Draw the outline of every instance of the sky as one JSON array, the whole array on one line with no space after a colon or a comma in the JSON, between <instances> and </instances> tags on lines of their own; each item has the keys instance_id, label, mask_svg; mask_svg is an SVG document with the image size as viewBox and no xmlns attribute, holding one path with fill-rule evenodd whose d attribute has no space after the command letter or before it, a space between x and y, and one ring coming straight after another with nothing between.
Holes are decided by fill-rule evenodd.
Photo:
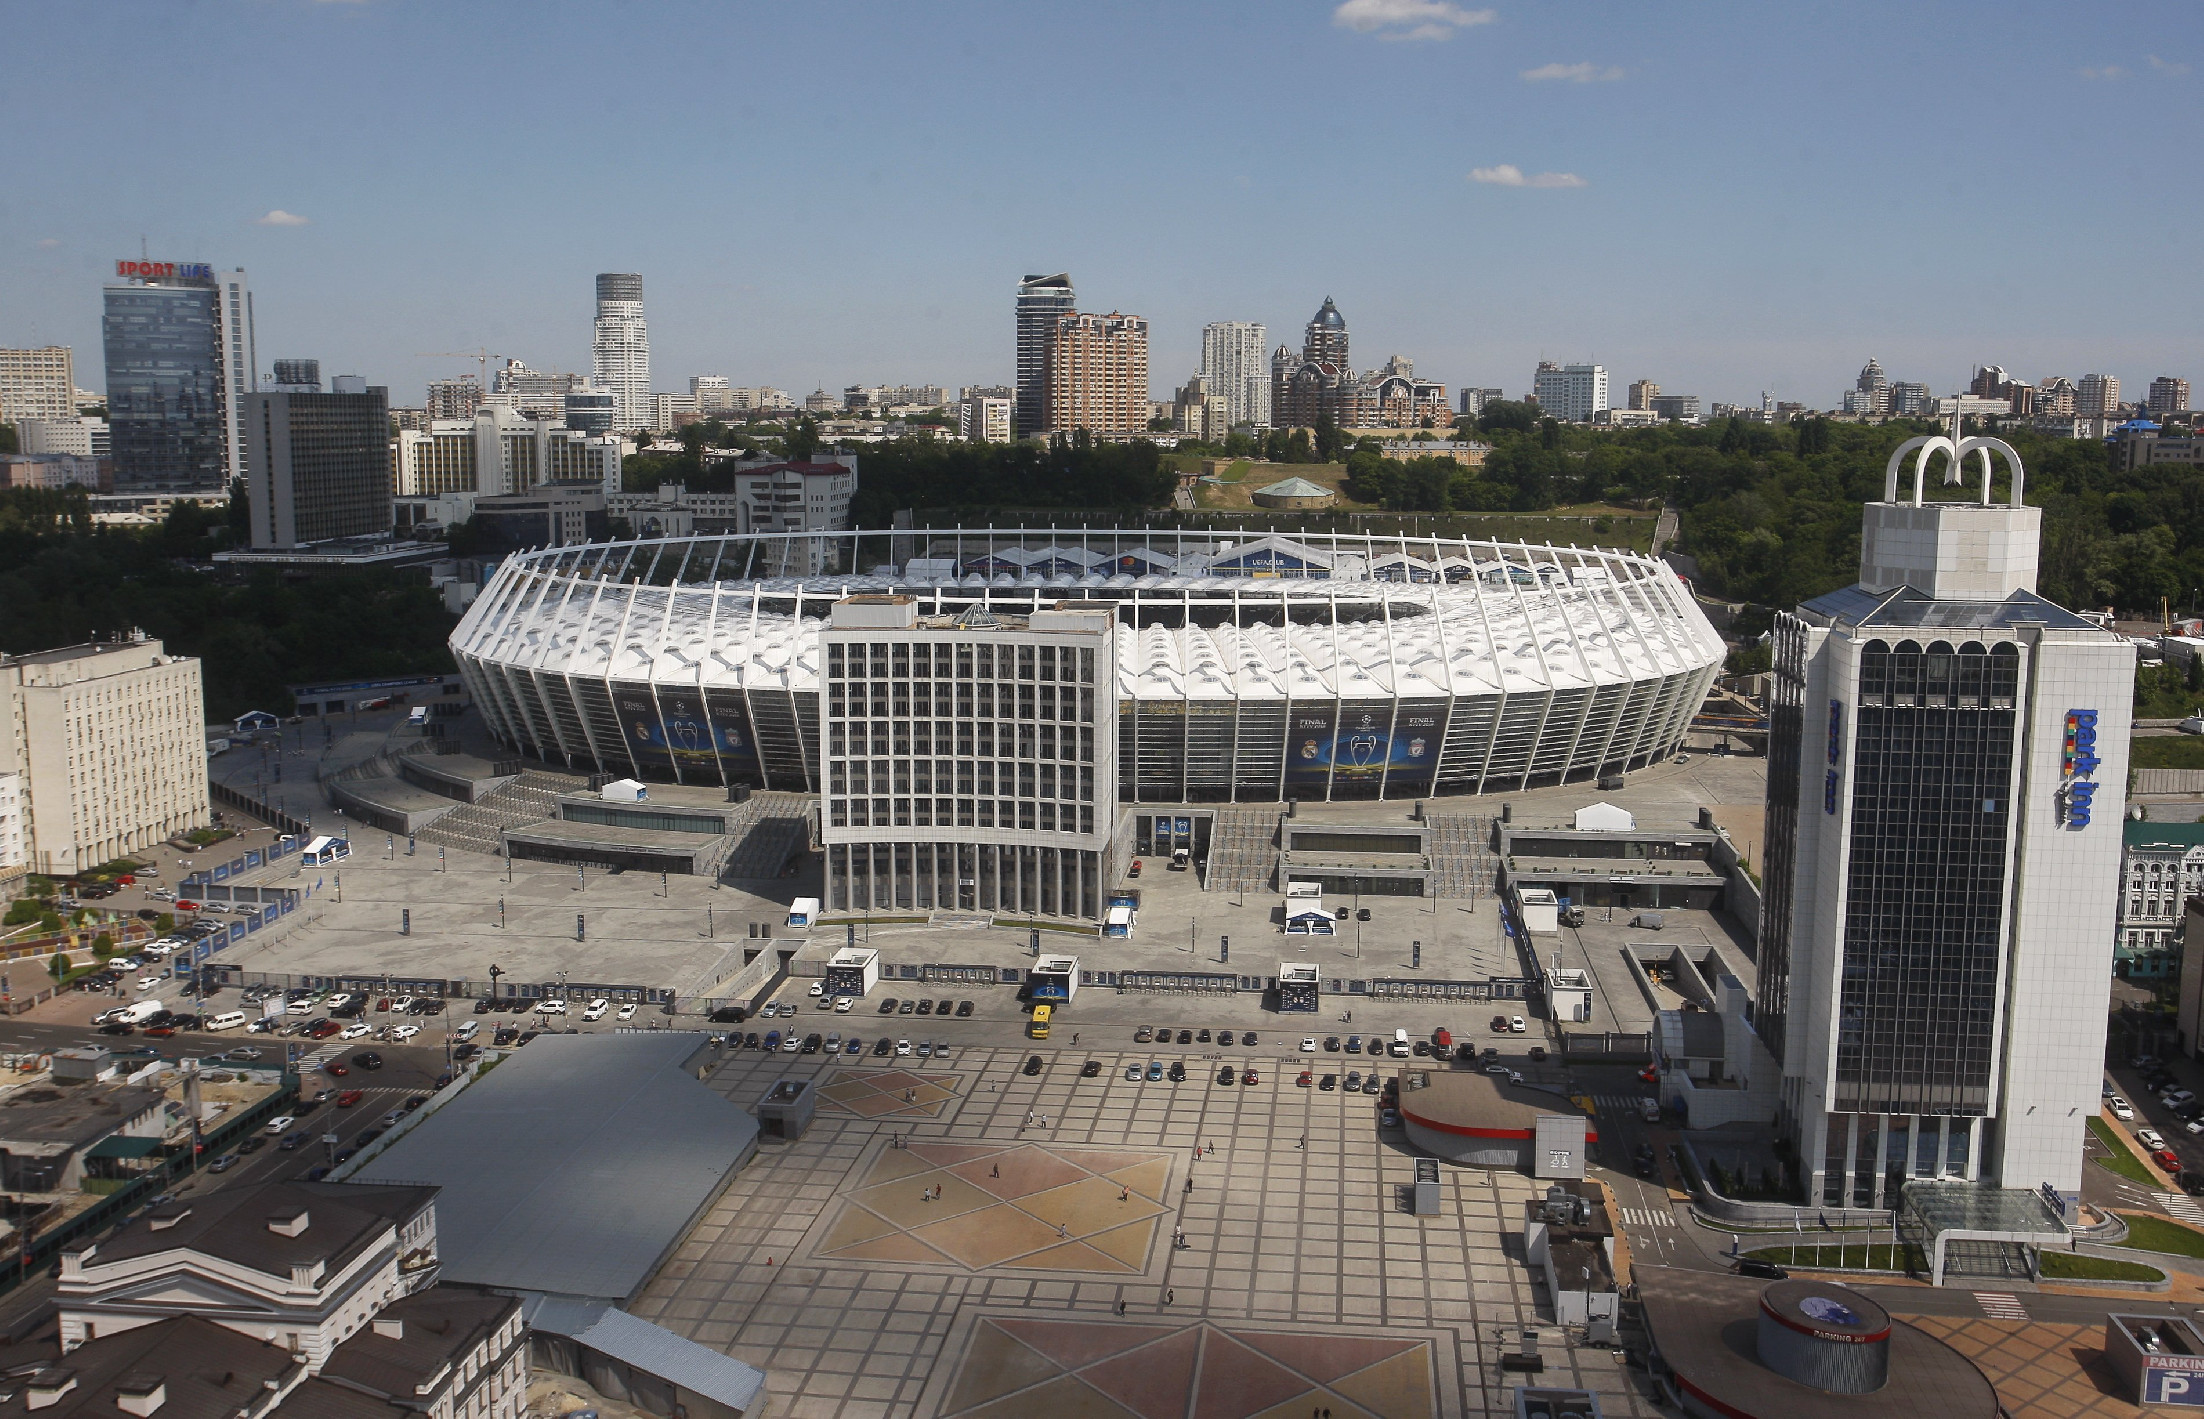
<instances>
[{"instance_id":1,"label":"sky","mask_svg":"<svg viewBox=\"0 0 2204 1419\"><path fill-rule=\"evenodd\" d=\"M586 372L596 271L642 273L657 389L682 391L699 372L806 393L856 383L999 383L1013 378L1013 290L1024 273L1070 272L1082 309L1145 316L1158 398L1196 371L1205 322L1254 319L1291 345L1327 294L1345 313L1358 367L1406 354L1423 376L1522 394L1539 358L1604 363L1616 394L1638 377L1710 400L1836 402L1866 359L1948 393L1986 362L2028 378L2109 371L2130 395L2164 372L2202 382L2204 197L2194 177L2204 121L2204 9L2193 3L1468 5L1442 0L1214 0L1201 4L743 3L394 0L0 0L11 61L0 104L9 160L0 190L0 345L70 344L82 386L101 388L100 288L124 257L244 266L255 294L259 362L310 356L418 404L425 381L477 368L464 349Z\"/></svg>"}]
</instances>

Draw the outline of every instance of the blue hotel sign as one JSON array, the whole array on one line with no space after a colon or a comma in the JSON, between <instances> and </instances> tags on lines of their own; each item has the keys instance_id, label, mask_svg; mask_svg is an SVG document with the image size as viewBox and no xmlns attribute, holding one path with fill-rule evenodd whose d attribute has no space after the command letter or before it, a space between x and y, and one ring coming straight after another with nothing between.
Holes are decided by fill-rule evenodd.
<instances>
[{"instance_id":1,"label":"blue hotel sign","mask_svg":"<svg viewBox=\"0 0 2204 1419\"><path fill-rule=\"evenodd\" d=\"M2094 778L2101 765L2097 752L2098 711L2091 709L2070 709L2065 715L2062 745L2062 785L2056 798L2060 825L2074 829L2085 828L2090 822L2094 795L2098 786Z\"/></svg>"}]
</instances>

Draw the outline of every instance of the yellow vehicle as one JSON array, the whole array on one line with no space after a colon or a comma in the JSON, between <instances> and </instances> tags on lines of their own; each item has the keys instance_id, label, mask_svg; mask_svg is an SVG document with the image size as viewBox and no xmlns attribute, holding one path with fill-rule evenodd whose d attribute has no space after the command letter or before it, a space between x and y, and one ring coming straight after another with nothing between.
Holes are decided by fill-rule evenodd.
<instances>
[{"instance_id":1,"label":"yellow vehicle","mask_svg":"<svg viewBox=\"0 0 2204 1419\"><path fill-rule=\"evenodd\" d=\"M1048 1039L1053 1009L1052 1005L1040 1004L1034 1007L1029 1021L1028 1030L1029 1037L1036 1039Z\"/></svg>"}]
</instances>

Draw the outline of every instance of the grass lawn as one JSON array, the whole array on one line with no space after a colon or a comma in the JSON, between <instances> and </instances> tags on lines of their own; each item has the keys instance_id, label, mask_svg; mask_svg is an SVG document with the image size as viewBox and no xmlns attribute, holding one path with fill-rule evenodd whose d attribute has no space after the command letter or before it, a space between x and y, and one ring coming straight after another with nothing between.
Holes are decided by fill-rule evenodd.
<instances>
[{"instance_id":1,"label":"grass lawn","mask_svg":"<svg viewBox=\"0 0 2204 1419\"><path fill-rule=\"evenodd\" d=\"M2131 768L2204 769L2204 736L2178 735L2137 736L2131 740Z\"/></svg>"},{"instance_id":2,"label":"grass lawn","mask_svg":"<svg viewBox=\"0 0 2204 1419\"><path fill-rule=\"evenodd\" d=\"M2127 1239L2117 1245L2141 1250L2204 1258L2204 1232L2155 1215L2122 1213L2130 1231Z\"/></svg>"},{"instance_id":3,"label":"grass lawn","mask_svg":"<svg viewBox=\"0 0 2204 1419\"><path fill-rule=\"evenodd\" d=\"M2118 1133L2100 1114L2089 1118L2088 1128L2110 1152L2111 1157L2095 1158L2095 1162L2120 1176L2155 1189L2163 1186L2162 1181L2137 1157Z\"/></svg>"},{"instance_id":4,"label":"grass lawn","mask_svg":"<svg viewBox=\"0 0 2204 1419\"><path fill-rule=\"evenodd\" d=\"M1908 1247L1894 1248L1890 1243L1879 1243L1871 1247L1861 1246L1814 1245L1768 1248L1747 1252L1750 1258L1774 1262L1780 1265L1810 1269L1858 1269L1900 1272L1905 1270L1908 1256L1918 1261L1917 1249Z\"/></svg>"},{"instance_id":5,"label":"grass lawn","mask_svg":"<svg viewBox=\"0 0 2204 1419\"><path fill-rule=\"evenodd\" d=\"M2041 1275L2047 1280L2105 1280L2155 1282L2165 1280L2165 1273L2153 1267L2134 1262L2118 1261L2074 1253L2046 1250L2040 1254Z\"/></svg>"}]
</instances>

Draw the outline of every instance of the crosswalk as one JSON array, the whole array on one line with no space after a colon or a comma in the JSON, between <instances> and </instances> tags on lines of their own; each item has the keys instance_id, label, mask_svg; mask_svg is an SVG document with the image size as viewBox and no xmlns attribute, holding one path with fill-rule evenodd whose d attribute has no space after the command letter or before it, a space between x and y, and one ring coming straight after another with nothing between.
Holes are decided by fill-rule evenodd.
<instances>
[{"instance_id":1,"label":"crosswalk","mask_svg":"<svg viewBox=\"0 0 2204 1419\"><path fill-rule=\"evenodd\" d=\"M1672 1227L1677 1225L1672 1214L1665 1211L1625 1207L1620 1209L1626 1225L1637 1227Z\"/></svg>"},{"instance_id":2,"label":"crosswalk","mask_svg":"<svg viewBox=\"0 0 2204 1419\"><path fill-rule=\"evenodd\" d=\"M1599 1110L1635 1114L1640 1110L1642 1098L1647 1096L1632 1095L1596 1094L1591 1097Z\"/></svg>"},{"instance_id":3,"label":"crosswalk","mask_svg":"<svg viewBox=\"0 0 2204 1419\"><path fill-rule=\"evenodd\" d=\"M2181 1221L2204 1226L2204 1210L2195 1199L2180 1193L2153 1193L2154 1197L2169 1215Z\"/></svg>"},{"instance_id":4,"label":"crosswalk","mask_svg":"<svg viewBox=\"0 0 2204 1419\"><path fill-rule=\"evenodd\" d=\"M1992 1319L2025 1321L2030 1318L2016 1295L2008 1293L1974 1292L1975 1297L1985 1316Z\"/></svg>"}]
</instances>

